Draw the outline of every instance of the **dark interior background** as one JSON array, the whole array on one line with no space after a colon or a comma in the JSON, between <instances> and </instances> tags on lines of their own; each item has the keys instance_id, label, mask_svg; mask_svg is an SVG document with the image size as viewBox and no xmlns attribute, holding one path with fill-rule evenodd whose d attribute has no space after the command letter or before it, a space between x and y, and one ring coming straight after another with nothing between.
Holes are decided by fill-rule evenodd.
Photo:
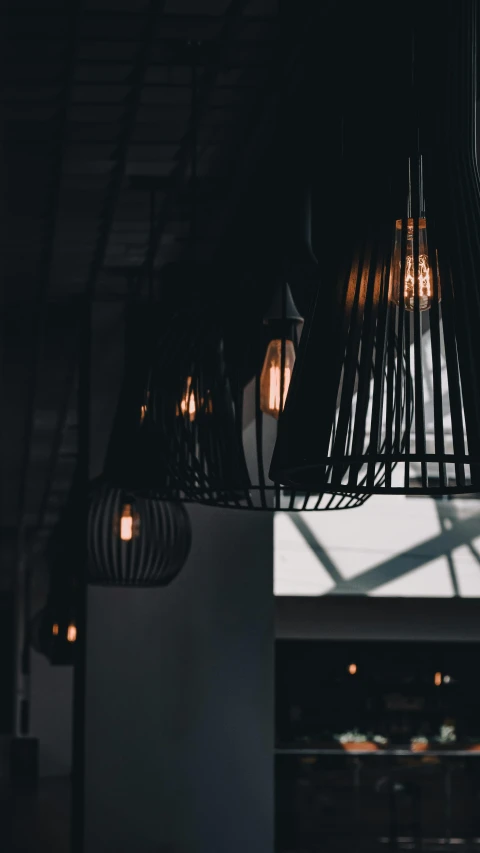
<instances>
[{"instance_id":1,"label":"dark interior background","mask_svg":"<svg viewBox=\"0 0 480 853\"><path fill-rule=\"evenodd\" d=\"M13 599L11 593L5 592L0 594L0 719L0 735L10 733L12 724L13 692Z\"/></svg>"},{"instance_id":2,"label":"dark interior background","mask_svg":"<svg viewBox=\"0 0 480 853\"><path fill-rule=\"evenodd\" d=\"M361 733L388 736L392 744L407 744L412 736L422 735L433 738L446 720L455 722L458 742L467 737L480 740L480 687L478 679L479 643L415 642L294 641L280 640L276 644L276 694L277 740L279 744L306 739L336 746L331 736L356 729ZM447 678L447 682L436 687L434 680L436 672ZM349 666L353 663L358 667L354 675L349 674Z\"/></svg>"}]
</instances>

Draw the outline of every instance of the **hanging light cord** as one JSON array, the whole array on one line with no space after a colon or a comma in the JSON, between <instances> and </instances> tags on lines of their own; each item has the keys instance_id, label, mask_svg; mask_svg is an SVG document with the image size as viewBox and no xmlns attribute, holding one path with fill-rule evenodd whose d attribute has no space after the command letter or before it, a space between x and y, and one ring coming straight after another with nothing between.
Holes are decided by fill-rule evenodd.
<instances>
[{"instance_id":1,"label":"hanging light cord","mask_svg":"<svg viewBox=\"0 0 480 853\"><path fill-rule=\"evenodd\" d=\"M411 34L411 101L413 109L413 119L414 149L417 156L420 156L420 128L419 113L417 73L416 46L416 37L417 33L415 23L413 23Z\"/></svg>"}]
</instances>

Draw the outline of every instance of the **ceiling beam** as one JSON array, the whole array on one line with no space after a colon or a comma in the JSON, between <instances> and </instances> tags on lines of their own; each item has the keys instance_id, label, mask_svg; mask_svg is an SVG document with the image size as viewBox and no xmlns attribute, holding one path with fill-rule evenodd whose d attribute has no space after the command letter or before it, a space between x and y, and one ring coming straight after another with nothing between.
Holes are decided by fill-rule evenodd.
<instances>
[{"instance_id":1,"label":"ceiling beam","mask_svg":"<svg viewBox=\"0 0 480 853\"><path fill-rule=\"evenodd\" d=\"M19 542L22 541L25 522L25 508L34 430L35 414L38 379L48 311L47 297L54 252L55 237L64 158L67 139L68 115L72 95L79 30L79 23L82 7L82 0L71 0L70 7L68 42L66 54L65 82L63 88L61 107L57 118L59 145L54 173L52 177L49 208L50 214L43 254L40 263L39 281L36 292L36 306L31 337L31 361L30 380L27 391L27 412L18 503L18 520Z\"/></svg>"}]
</instances>

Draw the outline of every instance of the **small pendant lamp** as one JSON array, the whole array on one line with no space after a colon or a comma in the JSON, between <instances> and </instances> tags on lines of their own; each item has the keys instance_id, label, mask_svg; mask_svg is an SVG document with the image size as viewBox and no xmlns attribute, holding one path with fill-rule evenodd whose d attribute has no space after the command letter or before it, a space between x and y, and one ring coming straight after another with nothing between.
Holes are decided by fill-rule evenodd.
<instances>
[{"instance_id":1,"label":"small pendant lamp","mask_svg":"<svg viewBox=\"0 0 480 853\"><path fill-rule=\"evenodd\" d=\"M311 244L311 191L308 179L303 170L300 179L292 182L294 203L287 206L288 215L282 218L288 234L288 254L284 259L281 270L273 273L277 281L271 306L256 324L249 315L247 324L217 318L214 312L194 315L185 312L172 323L173 337L154 361L151 382L151 410L159 445L163 447L172 480L186 499L220 507L256 510L336 510L360 506L368 495L347 494L331 495L314 489L285 490L275 484L267 473L292 376L303 319L296 305L288 279L291 270L297 290L307 303L312 280L318 280L319 269ZM197 174L195 106L193 107L191 256L195 261L196 206L195 190ZM195 105L195 84L191 98ZM399 405L404 407L404 399L400 397Z\"/></svg>"},{"instance_id":2,"label":"small pendant lamp","mask_svg":"<svg viewBox=\"0 0 480 853\"><path fill-rule=\"evenodd\" d=\"M191 527L187 512L181 504L142 498L111 486L104 482L98 481L92 484L88 514L88 582L96 585L139 587L163 587L171 583L185 565L191 547Z\"/></svg>"},{"instance_id":3,"label":"small pendant lamp","mask_svg":"<svg viewBox=\"0 0 480 853\"><path fill-rule=\"evenodd\" d=\"M108 445L103 472L103 479L113 487L148 498L168 498L173 500L179 497L178 489L169 475L165 460L168 450L155 433L152 424L149 384L150 369L158 341L159 331L163 324L158 304L133 302L128 307L126 318L125 357L124 375L117 409Z\"/></svg>"},{"instance_id":4,"label":"small pendant lamp","mask_svg":"<svg viewBox=\"0 0 480 853\"><path fill-rule=\"evenodd\" d=\"M47 657L52 665L71 665L75 662L78 624L77 613L77 602L79 585L84 569L81 557L82 550L73 544L80 533L76 509L80 493L80 477L77 469L67 502L49 540L46 550L45 557L49 572L49 583L46 604L31 620L30 629L31 642L34 649Z\"/></svg>"},{"instance_id":5,"label":"small pendant lamp","mask_svg":"<svg viewBox=\"0 0 480 853\"><path fill-rule=\"evenodd\" d=\"M475 147L476 25L476 0L459 3L417 4L414 32L401 31L397 42L388 41L393 59L391 84L398 97L393 105L368 92L369 100L349 117L352 148L331 197L328 220L318 236L325 248L324 282L302 340L271 467L273 481L288 487L349 494L454 494L480 491L480 186Z\"/></svg>"},{"instance_id":6,"label":"small pendant lamp","mask_svg":"<svg viewBox=\"0 0 480 853\"><path fill-rule=\"evenodd\" d=\"M68 598L58 598L52 594L43 609L33 617L30 626L30 635L33 648L48 659L52 665L57 666L73 665L75 658L75 645L77 641L77 621L75 616L74 593L73 588Z\"/></svg>"},{"instance_id":7,"label":"small pendant lamp","mask_svg":"<svg viewBox=\"0 0 480 853\"><path fill-rule=\"evenodd\" d=\"M280 273L272 304L249 337L241 323L234 330L215 315L192 316L185 313L174 321L173 340L167 345L163 342L162 354L155 359L151 382L151 412L160 445L164 448L172 480L186 499L220 507L256 510L317 511L354 508L368 499L366 494L341 493L334 495L313 489L285 490L273 482L268 473L273 448L292 377L303 319L297 308L287 278L289 268L294 272L301 292L319 275L318 264L311 246L311 189L303 174L294 191L296 203L289 210L289 222L295 222L289 233L289 254ZM193 191L192 216L192 235L196 232L196 195ZM192 187L196 184L196 153L192 157ZM193 122L193 153L196 149L195 120ZM195 242L192 238L191 253L194 258ZM405 405L404 397L399 398L400 407Z\"/></svg>"},{"instance_id":8,"label":"small pendant lamp","mask_svg":"<svg viewBox=\"0 0 480 853\"><path fill-rule=\"evenodd\" d=\"M161 373L156 375L152 386L161 390L153 394L152 409L158 435L170 435L170 452L169 463L172 480L178 482L190 500L230 508L256 510L317 511L354 508L367 500L367 494L344 493L334 494L302 489L284 489L273 482L268 473L271 457L289 388L297 351L299 331L302 321L288 285L284 282L277 292L253 347L256 369L253 377L246 383L243 365L246 360L245 340L223 335L221 328L212 324L198 333L195 341L190 335L190 348L180 342L170 371L168 363L163 363ZM375 363L370 361L370 376L375 375ZM398 402L402 410L405 406L404 394ZM172 426L172 410L177 413Z\"/></svg>"}]
</instances>

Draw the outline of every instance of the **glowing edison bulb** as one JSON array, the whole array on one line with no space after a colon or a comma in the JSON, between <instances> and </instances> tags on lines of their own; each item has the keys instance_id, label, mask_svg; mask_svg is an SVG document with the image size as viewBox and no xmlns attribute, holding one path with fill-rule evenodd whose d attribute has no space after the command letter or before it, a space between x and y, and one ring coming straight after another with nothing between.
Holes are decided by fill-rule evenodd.
<instances>
[{"instance_id":1,"label":"glowing edison bulb","mask_svg":"<svg viewBox=\"0 0 480 853\"><path fill-rule=\"evenodd\" d=\"M414 244L414 218L408 218L407 223L405 266L403 282L400 281L401 272L402 242L402 236L403 220L396 220L394 255L392 269L393 280L392 284L394 301L399 305L401 289L403 290L405 310L413 312L415 305L415 296L418 294L419 310L424 311L430 308L433 295L433 283L429 260L427 243L426 222L425 218L419 218L418 223L418 254L417 287L415 281Z\"/></svg>"},{"instance_id":2,"label":"glowing edison bulb","mask_svg":"<svg viewBox=\"0 0 480 853\"><path fill-rule=\"evenodd\" d=\"M191 376L189 376L186 381L185 389L180 402L179 408L177 413L188 417L190 421L196 420L195 419L197 411L195 396L192 386L193 381Z\"/></svg>"},{"instance_id":3,"label":"glowing edison bulb","mask_svg":"<svg viewBox=\"0 0 480 853\"><path fill-rule=\"evenodd\" d=\"M295 359L295 352L292 340L285 340L285 348L284 359L282 359L282 342L279 338L269 342L260 378L260 408L263 413L278 418L284 407L292 375ZM282 366L283 368L283 390L282 387Z\"/></svg>"},{"instance_id":4,"label":"glowing edison bulb","mask_svg":"<svg viewBox=\"0 0 480 853\"><path fill-rule=\"evenodd\" d=\"M73 622L68 625L67 632L67 641L71 643L75 642L77 638L77 630L76 626Z\"/></svg>"},{"instance_id":5,"label":"glowing edison bulb","mask_svg":"<svg viewBox=\"0 0 480 853\"><path fill-rule=\"evenodd\" d=\"M58 636L59 632L59 627L58 623L54 623L52 627L52 633L54 636Z\"/></svg>"},{"instance_id":6,"label":"glowing edison bulb","mask_svg":"<svg viewBox=\"0 0 480 853\"><path fill-rule=\"evenodd\" d=\"M144 422L148 412L149 403L150 399L150 391L146 391L146 396L145 403L140 406L140 424L141 426Z\"/></svg>"},{"instance_id":7,"label":"glowing edison bulb","mask_svg":"<svg viewBox=\"0 0 480 853\"><path fill-rule=\"evenodd\" d=\"M436 672L434 676L434 682L435 686L441 686L442 682L442 675L440 672Z\"/></svg>"},{"instance_id":8,"label":"glowing edison bulb","mask_svg":"<svg viewBox=\"0 0 480 853\"><path fill-rule=\"evenodd\" d=\"M351 663L348 668L348 671L350 675L355 675L357 672L357 666L355 663Z\"/></svg>"},{"instance_id":9,"label":"glowing edison bulb","mask_svg":"<svg viewBox=\"0 0 480 853\"><path fill-rule=\"evenodd\" d=\"M127 503L123 507L122 513L120 517L119 533L121 541L130 541L139 534L139 529L140 521L138 513L133 512L132 505Z\"/></svg>"}]
</instances>

